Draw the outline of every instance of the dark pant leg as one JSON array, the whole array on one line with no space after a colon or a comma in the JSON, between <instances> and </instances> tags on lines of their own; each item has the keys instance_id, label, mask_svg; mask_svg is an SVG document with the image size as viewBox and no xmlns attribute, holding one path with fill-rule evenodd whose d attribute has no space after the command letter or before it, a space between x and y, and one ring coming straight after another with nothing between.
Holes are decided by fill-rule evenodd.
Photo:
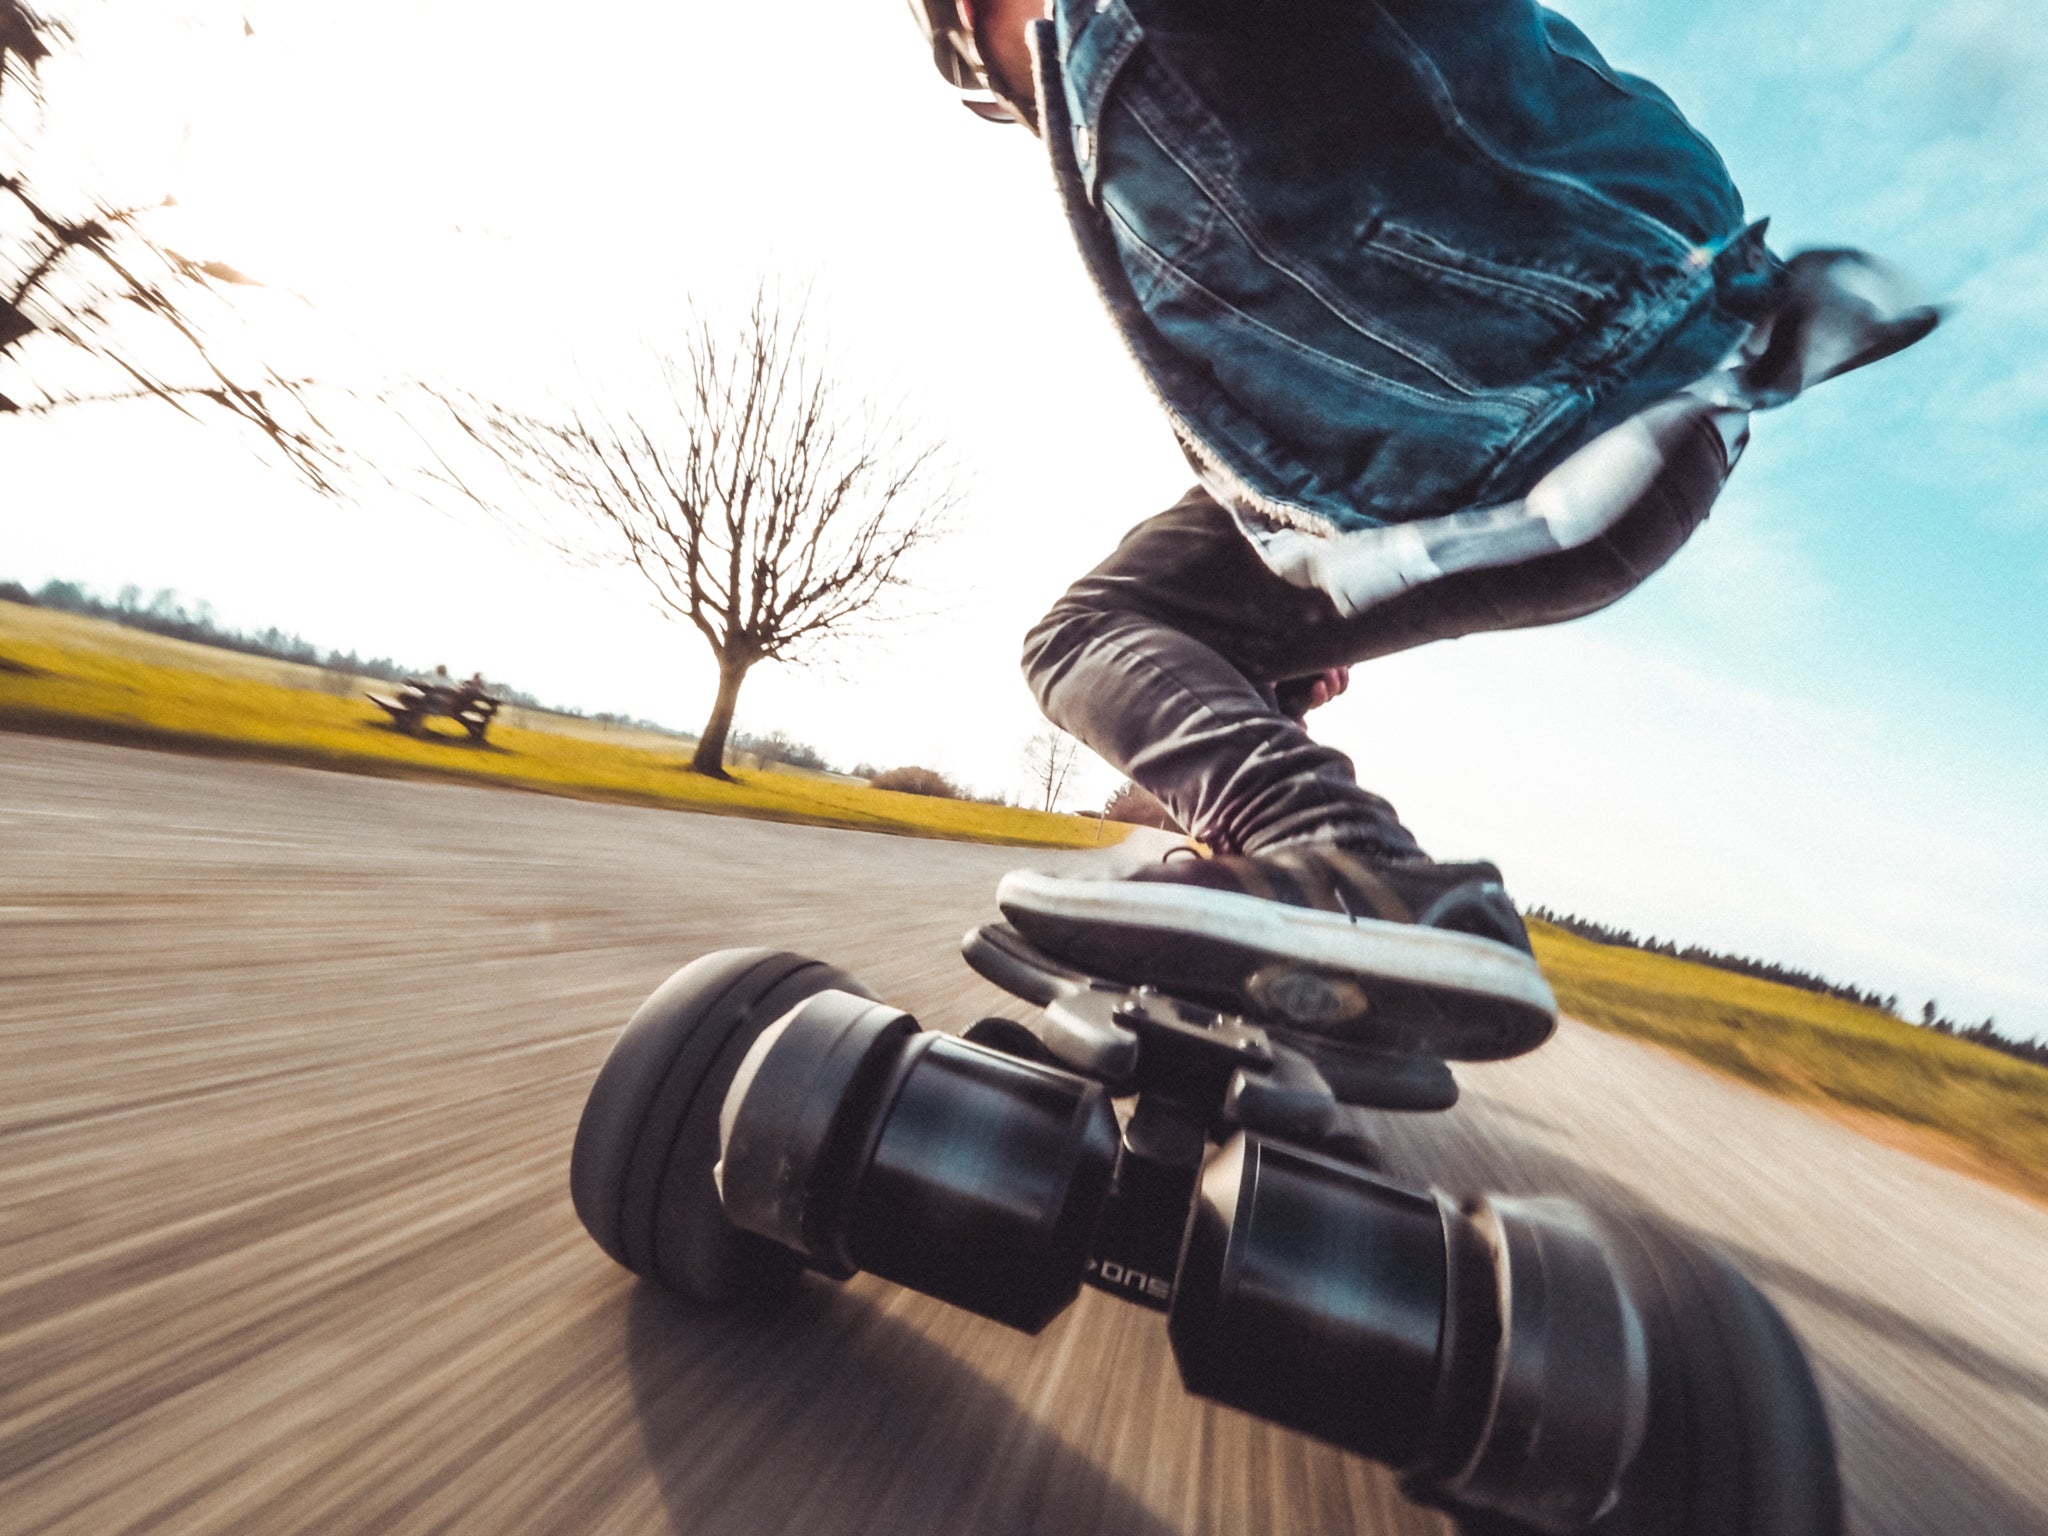
<instances>
[{"instance_id":1,"label":"dark pant leg","mask_svg":"<svg viewBox=\"0 0 2048 1536\"><path fill-rule=\"evenodd\" d=\"M1271 682L1309 670L1287 661L1287 639L1324 628L1337 615L1326 597L1286 584L1268 570L1225 510L1199 489L1171 509L1138 526L1104 563L1075 584L1025 639L1025 674L1046 715L1157 796L1180 824L1219 851L1244 851L1336 825L1391 852L1413 852L1415 847L1386 802L1358 787L1349 758L1316 742L1275 704Z\"/></svg>"},{"instance_id":2,"label":"dark pant leg","mask_svg":"<svg viewBox=\"0 0 2048 1536\"><path fill-rule=\"evenodd\" d=\"M1579 548L1552 552L1519 564L1440 577L1346 619L1321 592L1294 586L1270 572L1225 510L1200 489L1132 531L1109 558L1070 588L1026 638L1023 670L1046 715L1158 797L1181 825L1220 851L1250 852L1303 837L1332 837L1395 855L1417 851L1387 801L1359 787L1347 756L1317 743L1276 705L1273 683L1463 634L1560 622L1610 605L1666 561L1705 516L1727 473L1720 441L1705 424L1673 445L1661 474L1605 535Z\"/></svg>"}]
</instances>

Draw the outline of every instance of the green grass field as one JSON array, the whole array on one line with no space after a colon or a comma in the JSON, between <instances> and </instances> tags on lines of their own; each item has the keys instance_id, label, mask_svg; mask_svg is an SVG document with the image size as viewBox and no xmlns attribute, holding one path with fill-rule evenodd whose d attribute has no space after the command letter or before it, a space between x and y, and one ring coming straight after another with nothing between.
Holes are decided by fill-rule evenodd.
<instances>
[{"instance_id":1,"label":"green grass field","mask_svg":"<svg viewBox=\"0 0 2048 1536\"><path fill-rule=\"evenodd\" d=\"M2048 1070L1896 1019L1876 1010L1778 984L1642 951L1593 943L1545 923L1531 922L1532 940L1564 1012L1599 1027L1653 1041L1780 1095L1846 1111L1850 1117L1875 1116L1908 1129L1898 1140L2039 1198L2048 1197Z\"/></svg>"},{"instance_id":2,"label":"green grass field","mask_svg":"<svg viewBox=\"0 0 2048 1536\"><path fill-rule=\"evenodd\" d=\"M393 731L360 690L391 685L347 678L320 669L171 640L91 619L0 601L0 727L388 775L460 779L572 796L928 836L1032 846L1085 847L1117 842L1129 828L1089 818L882 791L831 776L792 770L739 771L730 784L687 772L688 748L645 731L611 730L591 722L508 708L484 748L471 745L450 721L434 721L435 737L419 740Z\"/></svg>"}]
</instances>

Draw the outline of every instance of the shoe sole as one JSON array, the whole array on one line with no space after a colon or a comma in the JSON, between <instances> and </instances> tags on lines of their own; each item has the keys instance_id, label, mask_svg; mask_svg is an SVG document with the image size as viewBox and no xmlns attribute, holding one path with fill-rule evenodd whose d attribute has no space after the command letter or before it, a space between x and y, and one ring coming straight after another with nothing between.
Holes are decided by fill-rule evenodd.
<instances>
[{"instance_id":1,"label":"shoe sole","mask_svg":"<svg viewBox=\"0 0 2048 1536\"><path fill-rule=\"evenodd\" d=\"M1148 882L1070 879L1019 870L1001 880L996 899L1006 919L1037 947L1104 980L1153 987L1204 1005L1378 1050L1431 1054L1458 1060L1495 1060L1524 1053L1545 1041L1555 1026L1555 997L1532 958L1509 946L1455 931L1322 912L1243 894Z\"/></svg>"}]
</instances>

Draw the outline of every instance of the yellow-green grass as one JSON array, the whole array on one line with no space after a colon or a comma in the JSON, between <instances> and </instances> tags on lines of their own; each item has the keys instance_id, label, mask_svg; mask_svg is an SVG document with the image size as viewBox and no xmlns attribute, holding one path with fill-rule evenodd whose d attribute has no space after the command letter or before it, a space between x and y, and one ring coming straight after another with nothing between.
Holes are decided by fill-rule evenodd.
<instances>
[{"instance_id":1,"label":"yellow-green grass","mask_svg":"<svg viewBox=\"0 0 2048 1536\"><path fill-rule=\"evenodd\" d=\"M1590 942L1539 920L1529 924L1535 950L1565 1012L1595 1026L1652 1040L1773 1092L1841 1111L1867 1129L1872 1115L1903 1128L1896 1140L2039 1197L2048 1197L2048 1070L1974 1044L1903 1023L1879 1010L1662 955Z\"/></svg>"},{"instance_id":2,"label":"yellow-green grass","mask_svg":"<svg viewBox=\"0 0 2048 1536\"><path fill-rule=\"evenodd\" d=\"M1116 842L1129 828L1088 818L877 790L830 776L775 769L737 772L735 783L687 773L688 745L645 732L608 732L587 722L562 720L534 711L507 712L483 748L470 744L450 721L434 722L435 735L422 741L393 731L360 689L391 686L160 637L81 617L0 601L0 727L398 776L454 778L582 797L947 838L1036 846L1083 847Z\"/></svg>"}]
</instances>

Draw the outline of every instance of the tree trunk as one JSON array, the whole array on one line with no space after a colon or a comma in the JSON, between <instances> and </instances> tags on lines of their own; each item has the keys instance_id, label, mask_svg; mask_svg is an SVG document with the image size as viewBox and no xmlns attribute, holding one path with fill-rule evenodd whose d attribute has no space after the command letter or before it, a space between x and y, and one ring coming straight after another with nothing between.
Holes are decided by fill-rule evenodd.
<instances>
[{"instance_id":1,"label":"tree trunk","mask_svg":"<svg viewBox=\"0 0 2048 1536\"><path fill-rule=\"evenodd\" d=\"M711 714L701 734L690 766L691 771L719 779L730 780L731 776L724 768L724 752L734 715L737 697L747 670L746 664L721 660L719 685Z\"/></svg>"}]
</instances>

